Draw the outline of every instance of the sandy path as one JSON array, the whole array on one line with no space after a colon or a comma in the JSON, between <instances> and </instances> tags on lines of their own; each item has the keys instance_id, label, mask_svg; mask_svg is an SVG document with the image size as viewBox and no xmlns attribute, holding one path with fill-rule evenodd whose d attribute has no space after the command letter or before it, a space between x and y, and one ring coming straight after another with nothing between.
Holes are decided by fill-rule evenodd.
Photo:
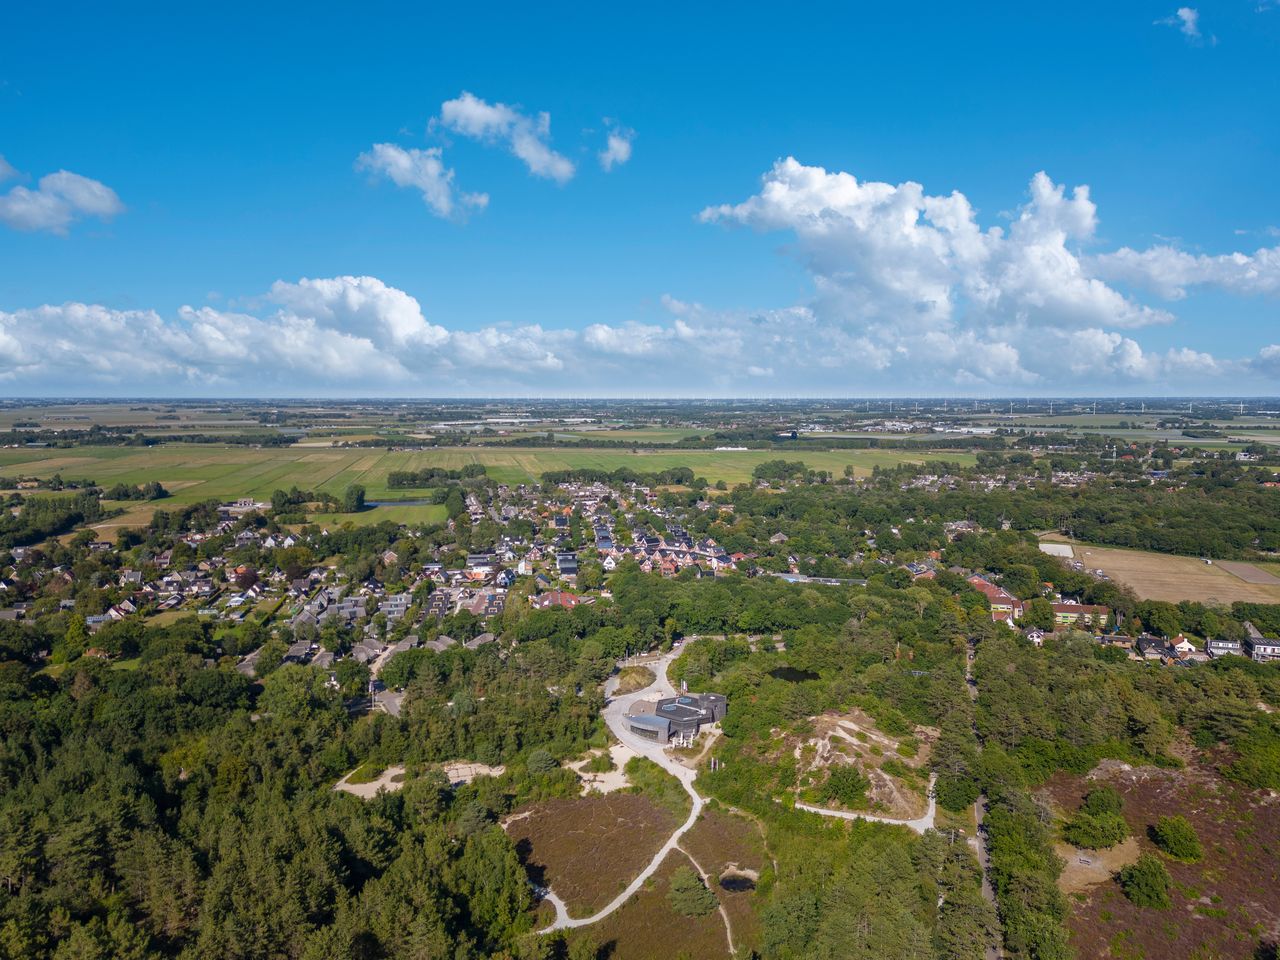
<instances>
[{"instance_id":1,"label":"sandy path","mask_svg":"<svg viewBox=\"0 0 1280 960\"><path fill-rule=\"evenodd\" d=\"M678 779L692 800L690 814L657 852L650 862L624 890L601 910L586 918L571 918L563 901L549 888L540 891L542 897L554 906L556 921L539 932L548 933L557 930L586 926L599 922L617 910L631 898L657 870L666 856L678 847L680 839L696 823L705 802L692 786L698 773L666 755L664 746L635 736L628 730L625 720L631 705L638 700L652 696L663 697L674 696L675 692L667 677L667 666L679 654L677 649L650 665L655 674L655 681L649 687L607 700L603 713L606 723L616 738L635 753L651 760ZM616 684L616 678L611 678L606 685L606 698Z\"/></svg>"}]
</instances>

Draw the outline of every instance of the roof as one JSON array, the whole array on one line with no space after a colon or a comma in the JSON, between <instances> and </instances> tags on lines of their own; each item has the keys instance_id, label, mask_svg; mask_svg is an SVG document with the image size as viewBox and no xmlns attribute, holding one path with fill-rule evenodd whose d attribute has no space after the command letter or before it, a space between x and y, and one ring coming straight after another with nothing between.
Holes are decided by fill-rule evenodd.
<instances>
[{"instance_id":1,"label":"roof","mask_svg":"<svg viewBox=\"0 0 1280 960\"><path fill-rule=\"evenodd\" d=\"M665 731L669 729L669 720L665 718L649 714L637 714L627 716L627 721L630 725Z\"/></svg>"}]
</instances>

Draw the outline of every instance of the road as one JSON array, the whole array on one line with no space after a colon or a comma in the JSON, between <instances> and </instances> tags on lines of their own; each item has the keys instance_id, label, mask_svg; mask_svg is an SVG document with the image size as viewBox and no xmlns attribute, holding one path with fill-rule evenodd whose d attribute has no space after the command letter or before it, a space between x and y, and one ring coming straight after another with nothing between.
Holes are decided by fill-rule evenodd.
<instances>
[{"instance_id":1,"label":"road","mask_svg":"<svg viewBox=\"0 0 1280 960\"><path fill-rule=\"evenodd\" d=\"M693 784L698 772L679 763L665 753L665 746L633 735L627 727L625 719L632 704L639 700L675 696L675 691L667 678L667 668L680 651L676 649L657 660L645 664L655 673L655 681L647 687L618 697L608 696L618 680L614 676L606 685L606 704L603 714L606 723L615 737L635 752L651 760L678 779L692 800L690 814L658 851L650 862L618 896L595 914L584 918L571 918L563 901L549 888L540 891L544 899L553 905L556 912L556 920L540 932L547 933L557 930L586 926L599 922L617 910L632 897L657 870L666 856L678 847L680 839L696 822L703 809L704 799L695 791Z\"/></svg>"}]
</instances>

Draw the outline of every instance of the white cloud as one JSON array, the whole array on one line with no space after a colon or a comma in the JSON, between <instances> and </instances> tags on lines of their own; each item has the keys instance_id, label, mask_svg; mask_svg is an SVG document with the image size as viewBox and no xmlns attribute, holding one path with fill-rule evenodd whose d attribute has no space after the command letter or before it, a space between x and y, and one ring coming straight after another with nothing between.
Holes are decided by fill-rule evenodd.
<instances>
[{"instance_id":1,"label":"white cloud","mask_svg":"<svg viewBox=\"0 0 1280 960\"><path fill-rule=\"evenodd\" d=\"M907 330L945 329L962 311L976 321L1135 327L1171 321L1171 315L1136 304L1088 273L1076 247L1092 239L1098 220L1087 187L1077 187L1069 197L1042 172L1032 178L1029 200L1006 233L1000 227L981 228L968 198L956 191L946 196L927 196L919 183L860 182L849 173L833 173L786 158L765 175L761 192L741 203L706 208L701 219L743 224L762 230L785 230L796 234L799 254L813 275L824 312L861 323L888 322Z\"/></svg>"},{"instance_id":2,"label":"white cloud","mask_svg":"<svg viewBox=\"0 0 1280 960\"><path fill-rule=\"evenodd\" d=\"M1191 41L1199 41L1202 37L1199 25L1199 14L1198 9L1184 6L1177 9L1173 15L1155 21L1156 25L1176 26L1181 33Z\"/></svg>"},{"instance_id":3,"label":"white cloud","mask_svg":"<svg viewBox=\"0 0 1280 960\"><path fill-rule=\"evenodd\" d=\"M101 182L64 170L41 177L35 191L19 184L0 197L0 222L19 230L30 231L44 230L64 235L72 223L85 217L96 217L106 221L125 209L116 193ZM0 181L14 176L16 171L0 156Z\"/></svg>"},{"instance_id":4,"label":"white cloud","mask_svg":"<svg viewBox=\"0 0 1280 960\"><path fill-rule=\"evenodd\" d=\"M4 156L0 154L0 182L16 176L17 172L6 160Z\"/></svg>"},{"instance_id":5,"label":"white cloud","mask_svg":"<svg viewBox=\"0 0 1280 960\"><path fill-rule=\"evenodd\" d=\"M454 171L443 164L441 148L417 149L405 149L390 143L373 144L370 151L359 156L356 162L357 168L385 176L399 186L417 188L422 194L423 200L437 216L448 219L457 218L470 209L483 209L488 203L488 195L483 193L465 193L458 191L454 181Z\"/></svg>"},{"instance_id":6,"label":"white cloud","mask_svg":"<svg viewBox=\"0 0 1280 960\"><path fill-rule=\"evenodd\" d=\"M632 144L635 135L634 131L611 124L607 132L605 148L599 152L598 157L601 167L607 172L628 162L632 154Z\"/></svg>"},{"instance_id":7,"label":"white cloud","mask_svg":"<svg viewBox=\"0 0 1280 960\"><path fill-rule=\"evenodd\" d=\"M1143 287L1168 300L1183 299L1187 294L1187 288L1198 286L1213 287L1241 295L1280 295L1280 247L1261 248L1250 254L1237 252L1223 255L1193 255L1168 245L1159 245L1139 252L1128 247L1092 258L1094 269L1101 275L1113 280Z\"/></svg>"},{"instance_id":8,"label":"white cloud","mask_svg":"<svg viewBox=\"0 0 1280 960\"><path fill-rule=\"evenodd\" d=\"M527 116L514 107L499 103L491 104L465 91L459 97L442 103L439 122L444 128L473 139L491 143L504 143L516 157L523 161L531 173L563 184L574 177L576 167L571 161L550 147L550 113L542 112L534 116Z\"/></svg>"}]
</instances>

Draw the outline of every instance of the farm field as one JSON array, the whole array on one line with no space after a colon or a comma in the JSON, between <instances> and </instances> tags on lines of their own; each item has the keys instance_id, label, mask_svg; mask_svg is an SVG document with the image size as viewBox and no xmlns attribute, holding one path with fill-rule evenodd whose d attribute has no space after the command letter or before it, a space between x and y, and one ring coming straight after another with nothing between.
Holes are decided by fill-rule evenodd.
<instances>
[{"instance_id":1,"label":"farm field","mask_svg":"<svg viewBox=\"0 0 1280 960\"><path fill-rule=\"evenodd\" d=\"M1233 574L1217 563L1210 565L1196 558L1083 544L1052 535L1043 539L1048 542L1070 542L1076 559L1082 561L1088 569L1100 569L1114 580L1130 587L1139 598L1175 602L1184 600L1229 604L1237 601L1267 603L1280 603L1280 585L1251 583Z\"/></svg>"},{"instance_id":2,"label":"farm field","mask_svg":"<svg viewBox=\"0 0 1280 960\"><path fill-rule=\"evenodd\" d=\"M722 480L730 484L750 481L751 469L761 462L785 456L785 452L762 450L740 451L637 451L460 447L413 451L391 451L374 448L351 449L302 447L252 448L199 444L168 444L145 448L131 447L18 448L0 449L0 471L46 477L60 472L65 478L86 478L108 485L118 482L138 484L157 479L173 494L170 503L183 504L210 498L226 500L249 496L265 500L276 489L298 488L339 494L352 483L364 484L369 500L414 499L414 491L387 488L387 475L394 470L414 470L432 466L456 469L471 463L485 464L492 478L509 484L535 481L546 471L582 468L613 470L624 467L647 473L686 465L711 482ZM927 455L894 450L805 451L800 457L811 468L828 470L839 477L847 464L863 477L876 467L941 458L968 465L974 462L973 454L932 452Z\"/></svg>"}]
</instances>

